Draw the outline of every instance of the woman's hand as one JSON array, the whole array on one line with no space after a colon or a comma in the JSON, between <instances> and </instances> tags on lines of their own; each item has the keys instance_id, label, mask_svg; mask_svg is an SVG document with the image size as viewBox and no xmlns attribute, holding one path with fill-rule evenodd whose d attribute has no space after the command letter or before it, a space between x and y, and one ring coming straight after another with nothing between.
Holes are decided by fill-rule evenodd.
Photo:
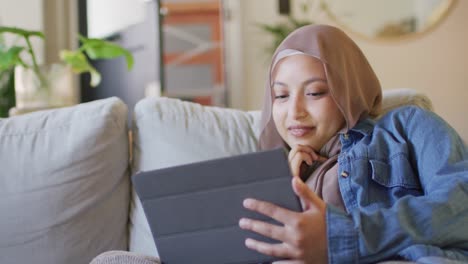
<instances>
[{"instance_id":1,"label":"woman's hand","mask_svg":"<svg viewBox=\"0 0 468 264\"><path fill-rule=\"evenodd\" d=\"M267 202L250 199L244 200L244 207L250 210L263 214L272 218L283 224L283 226L275 225L261 221L243 218L239 222L239 226L243 229L252 231L281 242L277 244L271 244L254 240L249 238L245 241L246 246L251 249L270 256L288 259L287 261L281 261L276 263L327 263L328 259L327 248L326 225L325 214L326 204L317 196L297 177L293 177L292 185L295 192L304 202L305 207L303 212L294 212Z\"/></svg>"},{"instance_id":2,"label":"woman's hand","mask_svg":"<svg viewBox=\"0 0 468 264\"><path fill-rule=\"evenodd\" d=\"M309 146L303 145L297 145L292 147L290 151L288 156L289 164L291 169L292 175L296 177L300 177L303 172L306 168L305 169L305 164L311 166L314 161L325 161L325 158L317 154L313 148Z\"/></svg>"}]
</instances>

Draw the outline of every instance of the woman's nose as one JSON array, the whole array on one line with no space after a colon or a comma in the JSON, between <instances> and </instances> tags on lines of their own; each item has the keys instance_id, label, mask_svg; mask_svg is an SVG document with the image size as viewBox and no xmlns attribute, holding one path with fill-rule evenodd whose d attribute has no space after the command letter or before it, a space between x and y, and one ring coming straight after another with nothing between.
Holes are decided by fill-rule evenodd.
<instances>
[{"instance_id":1,"label":"woman's nose","mask_svg":"<svg viewBox=\"0 0 468 264\"><path fill-rule=\"evenodd\" d=\"M307 112L305 108L304 101L300 96L296 96L292 98L289 111L290 111L290 114L293 119L298 119L303 118L307 116Z\"/></svg>"}]
</instances>

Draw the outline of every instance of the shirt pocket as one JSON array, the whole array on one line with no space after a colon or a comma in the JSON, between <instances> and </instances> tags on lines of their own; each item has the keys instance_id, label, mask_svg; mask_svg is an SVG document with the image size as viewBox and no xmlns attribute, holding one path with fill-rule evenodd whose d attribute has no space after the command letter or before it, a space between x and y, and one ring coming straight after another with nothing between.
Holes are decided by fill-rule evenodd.
<instances>
[{"instance_id":1,"label":"shirt pocket","mask_svg":"<svg viewBox=\"0 0 468 264\"><path fill-rule=\"evenodd\" d=\"M415 174L411 165L407 158L403 155L397 155L387 161L375 160L369 160L370 164L370 173L375 186L371 192L374 199L383 199L391 203L404 196L409 195L418 196L422 194L422 189L417 174Z\"/></svg>"}]
</instances>

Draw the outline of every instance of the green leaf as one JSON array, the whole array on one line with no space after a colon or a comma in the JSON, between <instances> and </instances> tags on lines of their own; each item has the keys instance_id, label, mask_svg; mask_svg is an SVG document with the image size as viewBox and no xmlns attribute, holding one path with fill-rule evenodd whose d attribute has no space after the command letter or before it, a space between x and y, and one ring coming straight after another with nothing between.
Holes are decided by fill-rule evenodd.
<instances>
[{"instance_id":1,"label":"green leaf","mask_svg":"<svg viewBox=\"0 0 468 264\"><path fill-rule=\"evenodd\" d=\"M73 71L78 74L86 71L89 69L90 65L86 57L80 52L75 52L67 50L63 50L60 52L60 56L61 60L70 65Z\"/></svg>"},{"instance_id":2,"label":"green leaf","mask_svg":"<svg viewBox=\"0 0 468 264\"><path fill-rule=\"evenodd\" d=\"M5 39L4 38L2 34L0 34L0 51L5 51L6 49Z\"/></svg>"},{"instance_id":3,"label":"green leaf","mask_svg":"<svg viewBox=\"0 0 468 264\"><path fill-rule=\"evenodd\" d=\"M91 87L96 87L101 81L101 77L100 73L93 68L93 69L90 70L91 78L91 79L90 83Z\"/></svg>"},{"instance_id":4,"label":"green leaf","mask_svg":"<svg viewBox=\"0 0 468 264\"><path fill-rule=\"evenodd\" d=\"M314 23L306 20L298 20L292 16L288 16L288 21L280 23L271 25L267 24L257 23L257 26L264 31L272 35L273 39L273 43L268 48L268 53L273 54L276 49L287 36L293 31L303 26L308 25Z\"/></svg>"},{"instance_id":5,"label":"green leaf","mask_svg":"<svg viewBox=\"0 0 468 264\"><path fill-rule=\"evenodd\" d=\"M0 27L0 33L9 33L18 35L26 37L34 36L39 37L43 39L45 38L45 36L42 32L38 31L34 31L28 30L23 29L14 27Z\"/></svg>"},{"instance_id":6,"label":"green leaf","mask_svg":"<svg viewBox=\"0 0 468 264\"><path fill-rule=\"evenodd\" d=\"M293 30L301 27L304 26L308 25L313 24L313 22L304 20L300 20L293 18L295 17L289 16L288 19L291 24L292 24L293 28Z\"/></svg>"},{"instance_id":7,"label":"green leaf","mask_svg":"<svg viewBox=\"0 0 468 264\"><path fill-rule=\"evenodd\" d=\"M272 25L263 24L259 24L259 27L265 31L277 37L283 37L285 32L286 32L289 30L287 25L282 24Z\"/></svg>"},{"instance_id":8,"label":"green leaf","mask_svg":"<svg viewBox=\"0 0 468 264\"><path fill-rule=\"evenodd\" d=\"M0 35L7 33L14 34L24 38L28 48L24 48L30 55L32 62L32 67L34 71L38 76L41 81L45 79L39 70L35 53L31 44L30 37L34 36L39 38L46 39L43 33L39 31L34 31L13 27L0 27ZM19 54L13 54L12 57L7 58L9 61L9 63L15 63L15 65L20 65L28 67L20 57L19 58Z\"/></svg>"},{"instance_id":9,"label":"green leaf","mask_svg":"<svg viewBox=\"0 0 468 264\"><path fill-rule=\"evenodd\" d=\"M132 54L126 49L118 45L104 40L98 39L91 39L80 36L80 39L82 43L81 49L85 51L88 56L92 59L111 59L119 57L124 56L126 60L128 70L132 69L134 62Z\"/></svg>"},{"instance_id":10,"label":"green leaf","mask_svg":"<svg viewBox=\"0 0 468 264\"><path fill-rule=\"evenodd\" d=\"M24 50L24 47L13 46L5 52L0 50L0 70L5 70L15 66L19 64L23 64L23 62L20 57L20 53Z\"/></svg>"},{"instance_id":11,"label":"green leaf","mask_svg":"<svg viewBox=\"0 0 468 264\"><path fill-rule=\"evenodd\" d=\"M97 70L91 65L85 55L80 51L72 51L64 50L60 52L60 57L63 61L71 66L73 71L78 74L83 73L90 72L91 76L90 86L95 87L101 82L101 76Z\"/></svg>"}]
</instances>

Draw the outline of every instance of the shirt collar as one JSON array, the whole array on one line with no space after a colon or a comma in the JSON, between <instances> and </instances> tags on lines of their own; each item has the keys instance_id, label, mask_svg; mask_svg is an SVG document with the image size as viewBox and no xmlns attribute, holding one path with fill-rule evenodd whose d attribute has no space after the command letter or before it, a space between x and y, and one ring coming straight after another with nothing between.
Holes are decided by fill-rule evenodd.
<instances>
[{"instance_id":1,"label":"shirt collar","mask_svg":"<svg viewBox=\"0 0 468 264\"><path fill-rule=\"evenodd\" d=\"M370 135L374 129L375 121L369 118L365 119L360 121L351 129L349 131L358 133L363 135L364 136Z\"/></svg>"}]
</instances>

